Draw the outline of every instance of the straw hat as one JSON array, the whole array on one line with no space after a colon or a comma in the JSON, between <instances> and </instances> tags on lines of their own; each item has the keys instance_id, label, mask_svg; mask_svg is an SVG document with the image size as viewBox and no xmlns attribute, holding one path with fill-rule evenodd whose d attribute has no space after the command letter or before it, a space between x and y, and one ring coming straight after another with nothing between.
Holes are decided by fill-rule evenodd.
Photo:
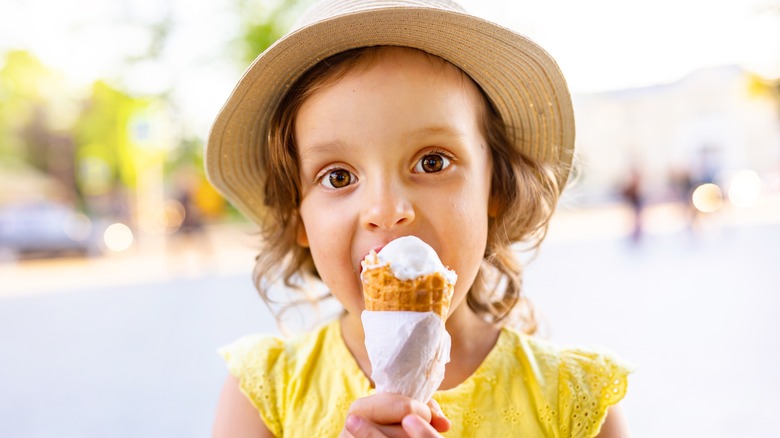
<instances>
[{"instance_id":1,"label":"straw hat","mask_svg":"<svg viewBox=\"0 0 780 438\"><path fill-rule=\"evenodd\" d=\"M571 101L564 77L550 55L529 39L501 26L467 14L459 5L447 0L325 0L314 5L302 16L292 30L261 54L246 71L218 115L211 129L206 149L206 170L212 184L245 215L258 222L262 220L264 207L264 167L257 149L266 147L269 123L285 93L303 73L323 59L343 51L364 46L389 45L416 48L445 59L467 73L485 92L509 128L510 139L518 150L535 159L554 164L565 170L558 176L561 188L567 180L574 147L574 121Z\"/></svg>"}]
</instances>

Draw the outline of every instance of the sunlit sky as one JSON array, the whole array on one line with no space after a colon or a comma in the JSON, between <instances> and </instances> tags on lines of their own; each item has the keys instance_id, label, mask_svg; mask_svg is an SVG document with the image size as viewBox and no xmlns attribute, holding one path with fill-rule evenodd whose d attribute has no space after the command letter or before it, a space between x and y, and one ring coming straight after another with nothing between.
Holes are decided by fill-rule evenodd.
<instances>
[{"instance_id":1,"label":"sunlit sky","mask_svg":"<svg viewBox=\"0 0 780 438\"><path fill-rule=\"evenodd\" d=\"M645 86L675 81L700 68L735 63L767 77L780 77L780 0L461 0L461 4L473 13L523 33L539 43L557 59L574 94ZM74 84L87 84L97 78L120 79L127 87L140 93L173 88L175 98L198 134L204 134L210 121L240 76L242 69L225 54L228 42L236 36L237 20L228 8L235 2L226 0L203 0L195 3L182 0L4 0L0 5L0 53L12 48L26 49L35 53L47 66L63 72ZM159 62L136 63L132 70L123 69L123 59L141 54L146 46L145 34L132 24L153 22L169 12L174 24L174 32Z\"/></svg>"}]
</instances>

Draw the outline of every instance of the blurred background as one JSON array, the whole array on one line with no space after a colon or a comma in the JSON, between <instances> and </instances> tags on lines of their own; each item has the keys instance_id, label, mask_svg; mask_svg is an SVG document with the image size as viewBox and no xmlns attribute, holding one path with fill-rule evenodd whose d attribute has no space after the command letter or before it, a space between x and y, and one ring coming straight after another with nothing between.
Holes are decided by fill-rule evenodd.
<instances>
[{"instance_id":1,"label":"blurred background","mask_svg":"<svg viewBox=\"0 0 780 438\"><path fill-rule=\"evenodd\" d=\"M248 63L289 27L308 0L242 0L190 2L179 0L4 0L0 5L0 437L209 437L215 404L226 372L216 348L253 331L279 333L273 318L254 290L250 275L257 243L255 231L206 183L201 152L210 123ZM635 437L775 437L774 419L780 410L780 355L777 348L780 240L780 4L776 0L540 1L461 1L470 11L530 36L557 58L573 92L578 132L575 183L563 198L544 246L526 269L526 290L544 319L542 334L558 342L605 346L637 365L623 406Z\"/></svg>"}]
</instances>

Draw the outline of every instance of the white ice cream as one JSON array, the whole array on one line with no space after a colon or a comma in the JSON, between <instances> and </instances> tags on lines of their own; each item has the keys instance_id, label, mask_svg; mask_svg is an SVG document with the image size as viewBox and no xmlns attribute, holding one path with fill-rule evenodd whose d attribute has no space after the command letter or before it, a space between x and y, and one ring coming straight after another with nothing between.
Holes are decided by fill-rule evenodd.
<instances>
[{"instance_id":1,"label":"white ice cream","mask_svg":"<svg viewBox=\"0 0 780 438\"><path fill-rule=\"evenodd\" d=\"M446 278L449 283L454 284L457 279L457 274L443 265L434 249L420 239L414 236L405 236L393 240L384 247L373 258L373 251L362 263L364 271L382 266L389 265L395 277L401 280L410 280L439 271Z\"/></svg>"}]
</instances>

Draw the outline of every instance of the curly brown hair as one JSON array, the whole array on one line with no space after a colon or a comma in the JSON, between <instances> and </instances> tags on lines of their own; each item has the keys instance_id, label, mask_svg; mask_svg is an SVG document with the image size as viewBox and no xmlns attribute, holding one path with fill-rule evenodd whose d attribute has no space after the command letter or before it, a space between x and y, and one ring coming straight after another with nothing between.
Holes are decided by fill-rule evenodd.
<instances>
[{"instance_id":1,"label":"curly brown hair","mask_svg":"<svg viewBox=\"0 0 780 438\"><path fill-rule=\"evenodd\" d=\"M478 85L484 101L483 129L492 154L493 170L491 185L491 198L499 207L497 215L489 220L488 238L482 266L467 296L467 304L476 313L490 322L517 324L527 333L535 333L537 321L530 302L522 293L522 265L513 244L524 244L523 250L537 250L545 236L560 193L558 174L565 171L531 159L516 149L509 139L509 129L504 122L482 90ZM282 312L302 303L314 303L330 295L315 295L308 280L320 280L308 248L296 244L300 204L299 167L294 131L295 118L304 101L315 92L336 82L350 71L369 68L382 53L382 46L358 48L336 54L318 63L299 78L286 94L272 120L268 138L269 148L260 148L266 177L265 192L266 217L261 225L261 235L264 245L257 257L253 277L259 293L279 320ZM272 298L271 289L281 281L294 295L280 302ZM447 62L433 55L425 54L439 62ZM461 71L465 78L473 82L470 77Z\"/></svg>"}]
</instances>

